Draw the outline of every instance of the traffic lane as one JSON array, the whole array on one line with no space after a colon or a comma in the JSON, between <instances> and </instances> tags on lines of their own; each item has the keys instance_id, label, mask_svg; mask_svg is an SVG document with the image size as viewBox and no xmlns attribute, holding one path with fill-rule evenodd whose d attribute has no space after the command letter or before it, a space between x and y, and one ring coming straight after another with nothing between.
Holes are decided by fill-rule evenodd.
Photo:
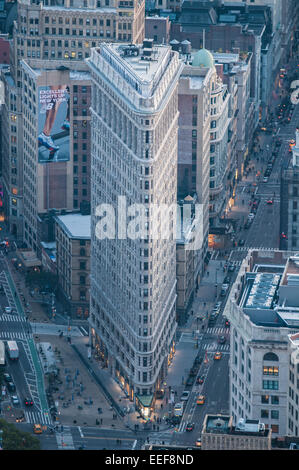
<instances>
[{"instance_id":1,"label":"traffic lane","mask_svg":"<svg viewBox=\"0 0 299 470\"><path fill-rule=\"evenodd\" d=\"M204 419L207 413L216 414L229 412L229 377L228 373L229 365L229 354L223 354L221 360L214 360L213 355L209 354L209 367L207 376L200 392L200 394L205 396L205 403L202 405L195 405L194 412L191 421L194 425L194 429L190 432L186 431L182 433L178 433L174 435L172 443L188 445L194 445L196 440L201 433Z\"/></svg>"},{"instance_id":2,"label":"traffic lane","mask_svg":"<svg viewBox=\"0 0 299 470\"><path fill-rule=\"evenodd\" d=\"M32 369L27 357L24 347L23 342L17 340L17 344L19 349L19 359L16 361L12 361L7 358L7 371L11 374L14 383L16 387L16 392L11 393L19 396L20 404L18 408L25 410L28 408L25 405L25 399L32 399L28 384L26 377L26 374L30 374L34 375L34 371ZM40 411L38 406L34 403L29 409L32 411Z\"/></svg>"},{"instance_id":3,"label":"traffic lane","mask_svg":"<svg viewBox=\"0 0 299 470\"><path fill-rule=\"evenodd\" d=\"M267 198L262 198L257 211L250 228L249 228L247 237L246 238L246 245L256 247L277 248L279 245L279 230L280 208L278 201L274 201L273 205L269 205L265 202Z\"/></svg>"},{"instance_id":4,"label":"traffic lane","mask_svg":"<svg viewBox=\"0 0 299 470\"><path fill-rule=\"evenodd\" d=\"M205 381L203 389L203 393L206 399L204 405L198 405L196 417L200 422L202 427L204 418L207 413L216 414L220 413L224 414L229 413L229 353L223 353L221 360L209 359L211 364L208 375Z\"/></svg>"},{"instance_id":5,"label":"traffic lane","mask_svg":"<svg viewBox=\"0 0 299 470\"><path fill-rule=\"evenodd\" d=\"M278 206L271 211L264 210L260 212L260 215L257 219L255 224L252 228L252 230L248 237L247 241L249 246L254 247L278 248L279 244L279 211Z\"/></svg>"}]
</instances>

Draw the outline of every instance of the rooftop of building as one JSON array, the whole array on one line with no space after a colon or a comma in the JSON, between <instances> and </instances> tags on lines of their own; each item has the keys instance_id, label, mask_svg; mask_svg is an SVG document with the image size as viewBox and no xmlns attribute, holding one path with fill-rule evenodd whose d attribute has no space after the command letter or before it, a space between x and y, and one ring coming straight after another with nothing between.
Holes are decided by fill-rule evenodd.
<instances>
[{"instance_id":1,"label":"rooftop of building","mask_svg":"<svg viewBox=\"0 0 299 470\"><path fill-rule=\"evenodd\" d=\"M296 256L292 256L288 259L286 264L281 282L281 285L284 285L297 286L299 291L299 252Z\"/></svg>"},{"instance_id":2,"label":"rooftop of building","mask_svg":"<svg viewBox=\"0 0 299 470\"><path fill-rule=\"evenodd\" d=\"M202 48L193 54L192 59L192 66L196 67L213 68L214 68L214 60L213 56L211 52L205 48Z\"/></svg>"},{"instance_id":3,"label":"rooftop of building","mask_svg":"<svg viewBox=\"0 0 299 470\"><path fill-rule=\"evenodd\" d=\"M203 433L214 434L243 435L261 437L267 437L269 434L269 430L265 428L265 425L258 420L248 419L240 419L237 425L233 426L232 422L232 417L228 415L223 415L219 414L215 415L206 414L203 425Z\"/></svg>"},{"instance_id":4,"label":"rooftop of building","mask_svg":"<svg viewBox=\"0 0 299 470\"><path fill-rule=\"evenodd\" d=\"M286 327L287 328L299 328L299 255L293 252L287 252L276 250L261 251L253 250L248 253L246 260L242 263L249 265L245 271L241 269L231 294L237 299L237 304L250 319L250 321L259 326L274 328Z\"/></svg>"},{"instance_id":5,"label":"rooftop of building","mask_svg":"<svg viewBox=\"0 0 299 470\"><path fill-rule=\"evenodd\" d=\"M54 218L59 225L66 233L71 239L91 239L91 215L83 215L80 213L69 213L69 214L57 216Z\"/></svg>"},{"instance_id":6,"label":"rooftop of building","mask_svg":"<svg viewBox=\"0 0 299 470\"><path fill-rule=\"evenodd\" d=\"M201 29L210 27L214 25L242 25L250 31L257 35L262 35L266 28L271 29L271 15L269 7L265 5L248 5L241 2L237 3L231 2L226 2L220 6L218 2L206 2L189 0L185 0L182 4L181 12L171 12L172 16L171 21L179 23L185 32L199 32ZM158 12L160 16L165 16L170 13L162 10Z\"/></svg>"},{"instance_id":7,"label":"rooftop of building","mask_svg":"<svg viewBox=\"0 0 299 470\"><path fill-rule=\"evenodd\" d=\"M84 14L88 13L89 15L92 13L97 13L97 15L102 12L103 13L116 13L118 9L111 7L98 7L95 9L94 7L88 8L83 6L79 8L73 7L66 7L65 5L61 6L58 5L50 6L43 5L42 8L47 11L61 11L74 12L78 13L80 12Z\"/></svg>"},{"instance_id":8,"label":"rooftop of building","mask_svg":"<svg viewBox=\"0 0 299 470\"><path fill-rule=\"evenodd\" d=\"M103 44L96 51L104 57L108 59L110 64L112 64L112 57L117 61L113 64L116 68L121 66L125 68L127 72L140 81L147 83L154 81L160 73L166 69L163 66L167 60L170 49L168 45L154 45L153 40L151 39L145 39L142 45L140 44L114 43L107 43Z\"/></svg>"}]
</instances>

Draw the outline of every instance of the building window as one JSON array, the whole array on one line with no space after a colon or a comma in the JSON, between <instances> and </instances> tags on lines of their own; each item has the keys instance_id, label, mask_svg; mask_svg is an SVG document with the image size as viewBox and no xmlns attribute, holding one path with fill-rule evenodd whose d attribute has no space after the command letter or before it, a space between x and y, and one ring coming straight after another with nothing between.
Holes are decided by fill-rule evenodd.
<instances>
[{"instance_id":1,"label":"building window","mask_svg":"<svg viewBox=\"0 0 299 470\"><path fill-rule=\"evenodd\" d=\"M278 405L279 403L279 397L277 396L271 396L271 403L275 405Z\"/></svg>"},{"instance_id":2,"label":"building window","mask_svg":"<svg viewBox=\"0 0 299 470\"><path fill-rule=\"evenodd\" d=\"M279 417L279 411L277 410L271 410L271 419L277 419L278 421Z\"/></svg>"},{"instance_id":3,"label":"building window","mask_svg":"<svg viewBox=\"0 0 299 470\"><path fill-rule=\"evenodd\" d=\"M279 382L275 380L263 380L263 389L268 390L278 390L279 388Z\"/></svg>"},{"instance_id":4,"label":"building window","mask_svg":"<svg viewBox=\"0 0 299 470\"><path fill-rule=\"evenodd\" d=\"M269 399L270 399L269 395L262 395L261 398L261 403L265 404L269 404Z\"/></svg>"},{"instance_id":5,"label":"building window","mask_svg":"<svg viewBox=\"0 0 299 470\"><path fill-rule=\"evenodd\" d=\"M269 418L269 410L261 410L261 418Z\"/></svg>"},{"instance_id":6,"label":"building window","mask_svg":"<svg viewBox=\"0 0 299 470\"><path fill-rule=\"evenodd\" d=\"M278 362L279 360L278 356L274 353L270 352L268 353L266 353L263 358L263 361L273 361Z\"/></svg>"},{"instance_id":7,"label":"building window","mask_svg":"<svg viewBox=\"0 0 299 470\"><path fill-rule=\"evenodd\" d=\"M278 376L279 374L279 368L276 366L263 366L263 375L271 375Z\"/></svg>"},{"instance_id":8,"label":"building window","mask_svg":"<svg viewBox=\"0 0 299 470\"><path fill-rule=\"evenodd\" d=\"M275 424L271 424L272 433L279 433L279 426Z\"/></svg>"}]
</instances>

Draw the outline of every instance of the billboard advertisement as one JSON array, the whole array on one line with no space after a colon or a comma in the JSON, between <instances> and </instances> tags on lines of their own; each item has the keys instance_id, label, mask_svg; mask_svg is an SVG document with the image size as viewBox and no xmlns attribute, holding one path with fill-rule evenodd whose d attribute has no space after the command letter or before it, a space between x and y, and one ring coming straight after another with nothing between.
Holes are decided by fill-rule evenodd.
<instances>
[{"instance_id":1,"label":"billboard advertisement","mask_svg":"<svg viewBox=\"0 0 299 470\"><path fill-rule=\"evenodd\" d=\"M69 87L66 85L58 85L54 86L40 86L38 90L38 162L43 163L69 161L70 157L70 125L69 114L70 98Z\"/></svg>"}]
</instances>

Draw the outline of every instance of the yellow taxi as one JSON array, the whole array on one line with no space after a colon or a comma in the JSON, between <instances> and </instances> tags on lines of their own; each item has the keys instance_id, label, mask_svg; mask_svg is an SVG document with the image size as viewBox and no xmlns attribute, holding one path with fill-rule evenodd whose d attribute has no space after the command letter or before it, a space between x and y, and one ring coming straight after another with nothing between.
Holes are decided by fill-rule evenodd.
<instances>
[{"instance_id":1,"label":"yellow taxi","mask_svg":"<svg viewBox=\"0 0 299 470\"><path fill-rule=\"evenodd\" d=\"M205 396L203 395L199 395L197 399L197 404L199 405L203 405L205 402Z\"/></svg>"},{"instance_id":2,"label":"yellow taxi","mask_svg":"<svg viewBox=\"0 0 299 470\"><path fill-rule=\"evenodd\" d=\"M220 360L222 356L222 353L220 352L216 352L214 356L214 360Z\"/></svg>"},{"instance_id":3,"label":"yellow taxi","mask_svg":"<svg viewBox=\"0 0 299 470\"><path fill-rule=\"evenodd\" d=\"M42 428L40 424L34 424L33 427L33 432L36 434L41 434L42 432Z\"/></svg>"},{"instance_id":4,"label":"yellow taxi","mask_svg":"<svg viewBox=\"0 0 299 470\"><path fill-rule=\"evenodd\" d=\"M196 441L195 446L199 448L201 448L201 440L199 437Z\"/></svg>"}]
</instances>

